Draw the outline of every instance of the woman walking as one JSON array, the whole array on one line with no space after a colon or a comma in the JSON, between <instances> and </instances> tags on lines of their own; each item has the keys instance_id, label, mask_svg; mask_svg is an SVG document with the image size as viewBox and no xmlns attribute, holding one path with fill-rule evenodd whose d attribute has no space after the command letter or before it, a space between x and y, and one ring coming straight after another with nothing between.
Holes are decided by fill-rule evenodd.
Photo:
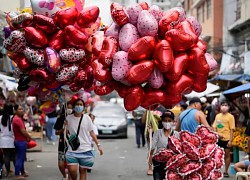
<instances>
[{"instance_id":1,"label":"woman walking","mask_svg":"<svg viewBox=\"0 0 250 180\"><path fill-rule=\"evenodd\" d=\"M24 179L25 174L24 167L24 163L26 155L27 145L27 141L28 143L31 139L30 135L28 133L25 128L23 117L24 113L24 110L22 106L20 105L15 105L14 107L15 113L12 123L14 135L15 139L14 138L14 143L16 150L16 154L17 154L16 158L15 169L15 178L18 179Z\"/></svg>"},{"instance_id":2,"label":"woman walking","mask_svg":"<svg viewBox=\"0 0 250 180\"><path fill-rule=\"evenodd\" d=\"M66 155L66 160L68 165L68 169L72 180L77 180L78 165L79 163L80 180L87 180L87 169L91 169L94 163L94 153L92 149L91 142L89 136L90 135L97 146L101 156L103 153L102 149L95 134L93 130L93 124L90 118L87 114L84 114L85 104L83 100L77 99L73 105L73 109L74 113L66 117L67 125L67 130L66 134L69 146Z\"/></svg>"}]
</instances>

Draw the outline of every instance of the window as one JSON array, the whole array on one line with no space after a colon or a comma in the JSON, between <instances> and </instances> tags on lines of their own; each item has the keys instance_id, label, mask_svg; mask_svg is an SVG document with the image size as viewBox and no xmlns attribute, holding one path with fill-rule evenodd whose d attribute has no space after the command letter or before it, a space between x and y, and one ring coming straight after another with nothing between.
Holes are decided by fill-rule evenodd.
<instances>
[{"instance_id":1,"label":"window","mask_svg":"<svg viewBox=\"0 0 250 180\"><path fill-rule=\"evenodd\" d=\"M236 7L236 20L240 19L241 17L241 0L237 0L236 4L237 2Z\"/></svg>"},{"instance_id":2,"label":"window","mask_svg":"<svg viewBox=\"0 0 250 180\"><path fill-rule=\"evenodd\" d=\"M211 0L207 0L207 18L208 20L211 16L211 9L212 11L211 6Z\"/></svg>"}]
</instances>

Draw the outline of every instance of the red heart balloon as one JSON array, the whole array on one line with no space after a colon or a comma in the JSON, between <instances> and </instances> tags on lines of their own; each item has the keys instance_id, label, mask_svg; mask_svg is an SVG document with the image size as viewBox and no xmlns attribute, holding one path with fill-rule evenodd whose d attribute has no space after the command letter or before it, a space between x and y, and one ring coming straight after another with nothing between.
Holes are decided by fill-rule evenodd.
<instances>
[{"instance_id":1,"label":"red heart balloon","mask_svg":"<svg viewBox=\"0 0 250 180\"><path fill-rule=\"evenodd\" d=\"M201 49L205 54L207 51L207 42L203 40L200 38L199 37L197 44L195 45L199 47L199 49Z\"/></svg>"},{"instance_id":2,"label":"red heart balloon","mask_svg":"<svg viewBox=\"0 0 250 180\"><path fill-rule=\"evenodd\" d=\"M38 91L39 86L30 86L28 89L28 96L36 96Z\"/></svg>"},{"instance_id":3,"label":"red heart balloon","mask_svg":"<svg viewBox=\"0 0 250 180\"><path fill-rule=\"evenodd\" d=\"M45 48L47 46L48 42L48 40L45 34L40 30L33 27L25 27L24 29L26 41L29 42L27 43L37 48Z\"/></svg>"},{"instance_id":4,"label":"red heart balloon","mask_svg":"<svg viewBox=\"0 0 250 180\"><path fill-rule=\"evenodd\" d=\"M30 149L37 146L37 143L33 140L32 140L28 142L27 147L29 149Z\"/></svg>"},{"instance_id":5,"label":"red heart balloon","mask_svg":"<svg viewBox=\"0 0 250 180\"><path fill-rule=\"evenodd\" d=\"M149 77L153 71L154 67L154 65L152 61L145 60L138 62L138 63L128 70L125 80L130 84L139 84L146 81Z\"/></svg>"},{"instance_id":6,"label":"red heart balloon","mask_svg":"<svg viewBox=\"0 0 250 180\"><path fill-rule=\"evenodd\" d=\"M6 18L7 21L10 26L14 29L18 29L23 28L28 26L32 23L33 17L30 13L25 13L19 14L13 17L10 17L10 13L7 13Z\"/></svg>"},{"instance_id":7,"label":"red heart balloon","mask_svg":"<svg viewBox=\"0 0 250 180\"><path fill-rule=\"evenodd\" d=\"M66 26L75 24L76 20L78 16L78 12L77 8L73 7L69 7L69 8L62 9L56 12L55 17L54 15L54 20L58 25L61 29L64 29Z\"/></svg>"},{"instance_id":8,"label":"red heart balloon","mask_svg":"<svg viewBox=\"0 0 250 180\"><path fill-rule=\"evenodd\" d=\"M80 83L86 80L87 78L86 72L85 71L81 69L81 70L78 71L76 77L74 79L75 84L76 83Z\"/></svg>"},{"instance_id":9,"label":"red heart balloon","mask_svg":"<svg viewBox=\"0 0 250 180\"><path fill-rule=\"evenodd\" d=\"M194 76L194 82L192 88L194 91L198 92L202 92L206 90L207 88L207 81L208 77L207 75L205 76Z\"/></svg>"},{"instance_id":10,"label":"red heart balloon","mask_svg":"<svg viewBox=\"0 0 250 180\"><path fill-rule=\"evenodd\" d=\"M125 12L123 8L119 3L113 2L110 6L110 8L111 16L114 22L120 26L124 25L124 24L128 23L129 19L128 15Z\"/></svg>"},{"instance_id":11,"label":"red heart balloon","mask_svg":"<svg viewBox=\"0 0 250 180\"><path fill-rule=\"evenodd\" d=\"M83 87L79 84L74 82L72 83L71 83L69 87L72 92L77 92Z\"/></svg>"},{"instance_id":12,"label":"red heart balloon","mask_svg":"<svg viewBox=\"0 0 250 180\"><path fill-rule=\"evenodd\" d=\"M23 71L27 70L31 67L31 63L24 57L22 58L17 61L17 65L21 71Z\"/></svg>"},{"instance_id":13,"label":"red heart balloon","mask_svg":"<svg viewBox=\"0 0 250 180\"><path fill-rule=\"evenodd\" d=\"M95 34L97 35L93 35L91 45L92 43L92 51L94 55L98 57L100 54L102 48L103 42L105 37L104 36L100 34Z\"/></svg>"},{"instance_id":14,"label":"red heart balloon","mask_svg":"<svg viewBox=\"0 0 250 180\"><path fill-rule=\"evenodd\" d=\"M115 86L116 83L112 81L110 82L109 82L105 84L100 86L96 86L96 87L94 91L97 95L106 95L110 93L114 90Z\"/></svg>"},{"instance_id":15,"label":"red heart balloon","mask_svg":"<svg viewBox=\"0 0 250 180\"><path fill-rule=\"evenodd\" d=\"M58 51L63 48L64 38L64 31L60 30L55 34L54 34L52 38L49 43L49 46Z\"/></svg>"},{"instance_id":16,"label":"red heart balloon","mask_svg":"<svg viewBox=\"0 0 250 180\"><path fill-rule=\"evenodd\" d=\"M173 51L168 41L164 40L160 40L155 47L154 52L154 63L158 69L162 72L166 72L172 67L174 59L173 55Z\"/></svg>"},{"instance_id":17,"label":"red heart balloon","mask_svg":"<svg viewBox=\"0 0 250 180\"><path fill-rule=\"evenodd\" d=\"M83 84L83 87L86 91L86 89L90 89L93 85L94 80L93 69L90 65L86 65L83 70L85 71L86 75L86 79Z\"/></svg>"},{"instance_id":18,"label":"red heart balloon","mask_svg":"<svg viewBox=\"0 0 250 180\"><path fill-rule=\"evenodd\" d=\"M115 88L115 89L120 97L125 98L125 96L127 93L128 86L124 85L123 83L117 82L117 84Z\"/></svg>"},{"instance_id":19,"label":"red heart balloon","mask_svg":"<svg viewBox=\"0 0 250 180\"><path fill-rule=\"evenodd\" d=\"M57 25L56 23L52 18L44 16L45 15L34 15L34 22L37 28L43 31L44 33L49 34L53 34L57 29Z\"/></svg>"},{"instance_id":20,"label":"red heart balloon","mask_svg":"<svg viewBox=\"0 0 250 180\"><path fill-rule=\"evenodd\" d=\"M147 2L140 2L139 4L143 10L149 10L149 6Z\"/></svg>"},{"instance_id":21,"label":"red heart balloon","mask_svg":"<svg viewBox=\"0 0 250 180\"><path fill-rule=\"evenodd\" d=\"M32 69L29 73L29 76L32 81L39 82L45 82L49 80L50 78L50 74L46 69L40 68L42 69L38 68L34 68L36 69Z\"/></svg>"},{"instance_id":22,"label":"red heart balloon","mask_svg":"<svg viewBox=\"0 0 250 180\"><path fill-rule=\"evenodd\" d=\"M106 69L98 60L96 60L92 62L91 65L93 69L93 73L94 77L97 81L104 82L109 82L112 78L111 70Z\"/></svg>"},{"instance_id":23,"label":"red heart balloon","mask_svg":"<svg viewBox=\"0 0 250 180\"><path fill-rule=\"evenodd\" d=\"M77 24L82 28L86 28L90 26L90 25L96 21L99 15L99 11L100 12L98 7L96 6L89 6L91 7L87 7L83 8L83 9L80 13L77 19Z\"/></svg>"},{"instance_id":24,"label":"red heart balloon","mask_svg":"<svg viewBox=\"0 0 250 180\"><path fill-rule=\"evenodd\" d=\"M16 52L23 52L26 47L26 40L24 36L23 32L22 32L18 30L14 30L16 31L12 31L10 35L7 39L5 39L3 44L5 49L7 49L7 50L15 53Z\"/></svg>"},{"instance_id":25,"label":"red heart balloon","mask_svg":"<svg viewBox=\"0 0 250 180\"><path fill-rule=\"evenodd\" d=\"M140 61L146 59L151 59L151 57L152 57L156 42L155 43L155 38L151 36L145 36L140 38L129 48L128 53L128 57L130 61Z\"/></svg>"},{"instance_id":26,"label":"red heart balloon","mask_svg":"<svg viewBox=\"0 0 250 180\"><path fill-rule=\"evenodd\" d=\"M207 76L209 72L209 65L208 65L206 60L204 51L202 51L199 47L195 46L189 51L188 56L189 54L188 67L188 72L197 76Z\"/></svg>"},{"instance_id":27,"label":"red heart balloon","mask_svg":"<svg viewBox=\"0 0 250 180\"><path fill-rule=\"evenodd\" d=\"M172 49L176 51L184 51L188 50L198 42L198 37L195 33L191 25L188 21L184 20L186 21L181 22L175 29L172 29L166 32L165 37L166 41L167 39L171 45Z\"/></svg>"},{"instance_id":28,"label":"red heart balloon","mask_svg":"<svg viewBox=\"0 0 250 180\"><path fill-rule=\"evenodd\" d=\"M61 66L61 60L59 54L53 49L49 47L47 47L44 52L44 56L45 62L46 65L48 70L52 73L56 73L60 70Z\"/></svg>"},{"instance_id":29,"label":"red heart balloon","mask_svg":"<svg viewBox=\"0 0 250 180\"><path fill-rule=\"evenodd\" d=\"M169 79L167 80L173 81L177 81L181 76L187 68L188 62L189 57L188 56L186 53L181 53L177 54L174 58L174 62L173 65L169 70L169 71L165 73L165 77Z\"/></svg>"},{"instance_id":30,"label":"red heart balloon","mask_svg":"<svg viewBox=\"0 0 250 180\"><path fill-rule=\"evenodd\" d=\"M24 49L24 54L27 60L28 60L33 64L37 65L38 66L43 66L45 62L44 57L44 52L41 50L35 50L29 47L26 47L25 51Z\"/></svg>"},{"instance_id":31,"label":"red heart balloon","mask_svg":"<svg viewBox=\"0 0 250 180\"><path fill-rule=\"evenodd\" d=\"M73 46L79 48L84 49L84 45L88 42L88 40L84 33L83 33L79 30L74 27L75 26L70 25L65 27L65 34L67 42L69 46Z\"/></svg>"},{"instance_id":32,"label":"red heart balloon","mask_svg":"<svg viewBox=\"0 0 250 180\"><path fill-rule=\"evenodd\" d=\"M166 172L166 179L169 180L182 180L182 177L175 171L170 170Z\"/></svg>"},{"instance_id":33,"label":"red heart balloon","mask_svg":"<svg viewBox=\"0 0 250 180\"><path fill-rule=\"evenodd\" d=\"M143 88L139 85L135 85L137 86L133 86L129 87L129 88L124 98L124 106L127 111L132 111L139 107L141 104L144 97L144 93Z\"/></svg>"},{"instance_id":34,"label":"red heart balloon","mask_svg":"<svg viewBox=\"0 0 250 180\"><path fill-rule=\"evenodd\" d=\"M165 98L161 104L165 107L171 109L180 102L182 98L181 94L171 94L167 93L165 97Z\"/></svg>"},{"instance_id":35,"label":"red heart balloon","mask_svg":"<svg viewBox=\"0 0 250 180\"><path fill-rule=\"evenodd\" d=\"M102 63L104 67L110 67L112 65L113 59L114 54L118 51L118 43L116 39L114 37L108 36L109 37L105 37L105 39L104 39L102 47L99 58L100 63Z\"/></svg>"},{"instance_id":36,"label":"red heart balloon","mask_svg":"<svg viewBox=\"0 0 250 180\"><path fill-rule=\"evenodd\" d=\"M150 89L145 92L144 98L142 102L141 106L145 108L149 108L151 106L156 104L160 104L164 101L166 94L167 93L162 90L158 89Z\"/></svg>"},{"instance_id":37,"label":"red heart balloon","mask_svg":"<svg viewBox=\"0 0 250 180\"><path fill-rule=\"evenodd\" d=\"M56 80L54 76L51 78L50 79L48 82L47 84L46 82L46 88L52 91L57 91L59 88L60 90L60 88L62 85L62 83Z\"/></svg>"}]
</instances>

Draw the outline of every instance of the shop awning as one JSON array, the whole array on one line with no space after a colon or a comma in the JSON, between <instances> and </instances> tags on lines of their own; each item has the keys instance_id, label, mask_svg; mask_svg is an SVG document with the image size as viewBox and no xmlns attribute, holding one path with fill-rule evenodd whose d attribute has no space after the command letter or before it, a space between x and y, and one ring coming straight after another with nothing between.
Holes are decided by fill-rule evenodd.
<instances>
[{"instance_id":1,"label":"shop awning","mask_svg":"<svg viewBox=\"0 0 250 180\"><path fill-rule=\"evenodd\" d=\"M233 98L238 97L246 93L249 93L250 91L250 83L246 83L248 84L244 84L228 90L224 91L223 93L226 97Z\"/></svg>"},{"instance_id":2,"label":"shop awning","mask_svg":"<svg viewBox=\"0 0 250 180\"><path fill-rule=\"evenodd\" d=\"M225 81L234 81L239 82L246 81L250 81L250 75L246 74L236 74L232 75L218 75L213 78L214 79L209 80L209 82L216 81L222 81L220 80Z\"/></svg>"},{"instance_id":3,"label":"shop awning","mask_svg":"<svg viewBox=\"0 0 250 180\"><path fill-rule=\"evenodd\" d=\"M204 92L198 93L194 91L193 90L190 94L184 95L188 98L197 97L202 97L210 94L220 89L220 87L211 83L208 82L207 84L207 88Z\"/></svg>"}]
</instances>

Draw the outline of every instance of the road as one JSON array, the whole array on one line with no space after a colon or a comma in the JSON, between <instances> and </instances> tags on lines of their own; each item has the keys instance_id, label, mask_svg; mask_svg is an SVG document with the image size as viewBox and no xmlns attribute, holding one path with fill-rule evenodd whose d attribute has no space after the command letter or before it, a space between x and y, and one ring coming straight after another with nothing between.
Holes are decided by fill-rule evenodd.
<instances>
[{"instance_id":1,"label":"road","mask_svg":"<svg viewBox=\"0 0 250 180\"><path fill-rule=\"evenodd\" d=\"M137 149L135 142L135 138L134 127L129 127L129 134L128 139L100 139L104 151L104 155L100 156L97 154L95 163L94 168L91 173L88 174L88 179L91 180L152 180L154 177L146 175L147 169L146 159L147 153L147 148L143 148ZM28 159L33 159L34 161L25 163L25 166L30 175L26 180L61 180L62 176L61 176L57 167L57 146L47 145L44 141L43 146L43 152L28 152ZM235 178L231 177L232 178L224 178L227 179L232 180Z\"/></svg>"}]
</instances>

